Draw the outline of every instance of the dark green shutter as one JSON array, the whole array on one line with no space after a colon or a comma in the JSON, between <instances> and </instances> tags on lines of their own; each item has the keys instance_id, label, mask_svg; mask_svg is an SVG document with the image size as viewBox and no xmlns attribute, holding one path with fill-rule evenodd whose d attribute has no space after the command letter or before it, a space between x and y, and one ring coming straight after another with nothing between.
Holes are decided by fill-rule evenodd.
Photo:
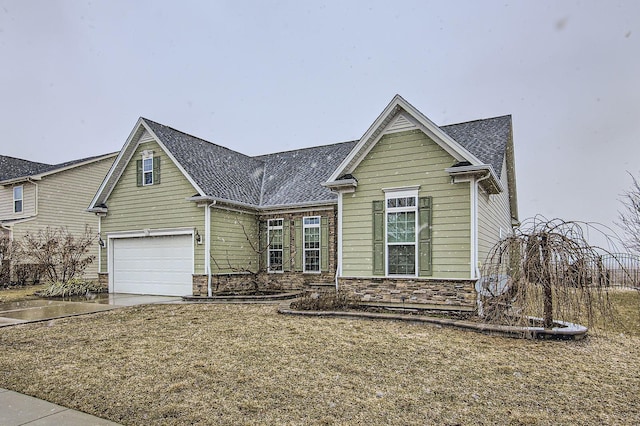
<instances>
[{"instance_id":1,"label":"dark green shutter","mask_svg":"<svg viewBox=\"0 0 640 426\"><path fill-rule=\"evenodd\" d=\"M372 205L373 223L373 275L384 275L385 271L384 262L384 201L373 201Z\"/></svg>"},{"instance_id":2,"label":"dark green shutter","mask_svg":"<svg viewBox=\"0 0 640 426\"><path fill-rule=\"evenodd\" d=\"M263 265L260 265L260 269L266 271L268 267L268 243L267 222L261 221L259 224L259 245L260 261Z\"/></svg>"},{"instance_id":3,"label":"dark green shutter","mask_svg":"<svg viewBox=\"0 0 640 426\"><path fill-rule=\"evenodd\" d=\"M161 176L160 171L160 162L161 158L159 157L153 157L153 184L160 184L161 181L160 176Z\"/></svg>"},{"instance_id":4,"label":"dark green shutter","mask_svg":"<svg viewBox=\"0 0 640 426\"><path fill-rule=\"evenodd\" d=\"M282 235L283 241L283 271L291 271L291 260L290 237L290 220L283 220L283 237Z\"/></svg>"},{"instance_id":5,"label":"dark green shutter","mask_svg":"<svg viewBox=\"0 0 640 426\"><path fill-rule=\"evenodd\" d=\"M295 272L303 272L303 254L304 250L303 245L303 226L302 219L298 217L294 222L295 261Z\"/></svg>"},{"instance_id":6,"label":"dark green shutter","mask_svg":"<svg viewBox=\"0 0 640 426\"><path fill-rule=\"evenodd\" d=\"M143 186L143 177L142 160L137 160L136 163L136 174L137 186Z\"/></svg>"},{"instance_id":7,"label":"dark green shutter","mask_svg":"<svg viewBox=\"0 0 640 426\"><path fill-rule=\"evenodd\" d=\"M432 234L431 230L432 220L432 197L421 197L419 200L419 250L419 276L432 276Z\"/></svg>"},{"instance_id":8,"label":"dark green shutter","mask_svg":"<svg viewBox=\"0 0 640 426\"><path fill-rule=\"evenodd\" d=\"M321 266L320 264L321 271L328 271L329 267L329 240L328 217L321 217L321 233L320 237L321 241L321 251L320 255L321 261Z\"/></svg>"}]
</instances>

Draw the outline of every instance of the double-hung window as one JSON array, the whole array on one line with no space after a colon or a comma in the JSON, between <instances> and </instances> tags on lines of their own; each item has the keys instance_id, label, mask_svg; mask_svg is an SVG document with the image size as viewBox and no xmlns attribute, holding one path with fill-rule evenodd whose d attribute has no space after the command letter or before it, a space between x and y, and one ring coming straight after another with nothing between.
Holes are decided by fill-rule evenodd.
<instances>
[{"instance_id":1,"label":"double-hung window","mask_svg":"<svg viewBox=\"0 0 640 426\"><path fill-rule=\"evenodd\" d=\"M284 241L283 236L283 219L270 219L268 222L268 231L267 235L268 247L268 272L279 272L283 271L283 245Z\"/></svg>"},{"instance_id":2,"label":"double-hung window","mask_svg":"<svg viewBox=\"0 0 640 426\"><path fill-rule=\"evenodd\" d=\"M320 248L321 246L320 217L303 217L304 257L304 272L320 272Z\"/></svg>"},{"instance_id":3,"label":"double-hung window","mask_svg":"<svg viewBox=\"0 0 640 426\"><path fill-rule=\"evenodd\" d=\"M385 193L386 212L385 217L386 241L386 275L416 276L418 252L417 237L418 224L417 191L400 191Z\"/></svg>"},{"instance_id":4,"label":"double-hung window","mask_svg":"<svg viewBox=\"0 0 640 426\"><path fill-rule=\"evenodd\" d=\"M13 212L16 213L21 213L23 210L23 186L21 185L13 187Z\"/></svg>"},{"instance_id":5,"label":"double-hung window","mask_svg":"<svg viewBox=\"0 0 640 426\"><path fill-rule=\"evenodd\" d=\"M154 181L153 172L153 154L143 156L142 163L143 186L153 185Z\"/></svg>"}]
</instances>

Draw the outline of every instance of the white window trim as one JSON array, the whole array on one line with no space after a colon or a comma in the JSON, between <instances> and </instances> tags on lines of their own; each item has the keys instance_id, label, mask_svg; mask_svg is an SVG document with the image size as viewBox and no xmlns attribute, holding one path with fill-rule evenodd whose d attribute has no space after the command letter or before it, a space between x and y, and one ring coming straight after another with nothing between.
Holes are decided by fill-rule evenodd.
<instances>
[{"instance_id":1,"label":"white window trim","mask_svg":"<svg viewBox=\"0 0 640 426\"><path fill-rule=\"evenodd\" d=\"M155 178L153 171L154 167L153 162L154 162L153 151L143 151L142 156L142 182L143 186L150 186L154 184ZM151 162L151 169L147 171L145 171L145 160L149 160L150 158ZM151 181L150 183L146 183L145 174L147 173L151 173Z\"/></svg>"},{"instance_id":2,"label":"white window trim","mask_svg":"<svg viewBox=\"0 0 640 426\"><path fill-rule=\"evenodd\" d=\"M284 218L276 218L274 219L268 219L267 222L267 273L283 273L284 271ZM283 240L283 247L280 249L271 249L271 230L280 230ZM271 267L271 255L270 255L272 251L280 251L282 254L282 264L280 270L272 270ZM270 225L271 221L276 221L280 220L282 224L274 226Z\"/></svg>"},{"instance_id":3,"label":"white window trim","mask_svg":"<svg viewBox=\"0 0 640 426\"><path fill-rule=\"evenodd\" d=\"M419 253L418 234L419 230L418 197L418 187L410 187L406 188L392 188L384 189L385 195L384 213L385 259L385 276L395 278L413 278L418 276L419 266ZM388 214L397 212L414 212L414 218L415 222L414 227L415 232L414 243L414 274L389 274L389 260L388 221ZM415 198L414 206L400 207L388 207L388 200L396 198L406 198Z\"/></svg>"},{"instance_id":4,"label":"white window trim","mask_svg":"<svg viewBox=\"0 0 640 426\"><path fill-rule=\"evenodd\" d=\"M321 224L321 216L304 216L303 219L303 234L302 238L303 252L303 257L302 261L303 267L303 273L313 273L317 274L321 273L321 268L322 244L321 237L322 239ZM318 235L319 247L316 249L305 249L306 243L305 239L306 237L305 229L310 228L318 228ZM307 251L318 251L318 271L312 270L308 271L306 268L306 261ZM317 219L318 224L306 224L306 219Z\"/></svg>"},{"instance_id":5,"label":"white window trim","mask_svg":"<svg viewBox=\"0 0 640 426\"><path fill-rule=\"evenodd\" d=\"M24 211L24 186L22 185L17 185L19 186L14 186L12 190L13 196L13 213L23 213ZM20 187L21 197L22 198L16 198L16 189ZM16 204L17 200L21 202L20 207L21 205L21 208L18 212L16 209Z\"/></svg>"}]
</instances>

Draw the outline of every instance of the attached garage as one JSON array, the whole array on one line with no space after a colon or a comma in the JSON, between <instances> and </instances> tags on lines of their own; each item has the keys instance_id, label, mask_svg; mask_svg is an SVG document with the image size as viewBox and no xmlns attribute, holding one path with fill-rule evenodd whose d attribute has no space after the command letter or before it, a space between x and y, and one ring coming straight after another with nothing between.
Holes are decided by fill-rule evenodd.
<instances>
[{"instance_id":1,"label":"attached garage","mask_svg":"<svg viewBox=\"0 0 640 426\"><path fill-rule=\"evenodd\" d=\"M157 236L127 238L111 238L111 251L110 274L111 282L110 291L116 293L123 293L182 296L192 294L193 252L193 238L191 234L179 235Z\"/></svg>"}]
</instances>

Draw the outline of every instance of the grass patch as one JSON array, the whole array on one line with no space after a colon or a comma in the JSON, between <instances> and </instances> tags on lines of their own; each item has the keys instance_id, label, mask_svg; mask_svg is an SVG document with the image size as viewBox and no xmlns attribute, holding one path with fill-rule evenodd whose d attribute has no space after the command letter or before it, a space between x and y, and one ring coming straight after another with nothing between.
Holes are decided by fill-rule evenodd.
<instances>
[{"instance_id":1,"label":"grass patch","mask_svg":"<svg viewBox=\"0 0 640 426\"><path fill-rule=\"evenodd\" d=\"M606 329L582 341L536 341L496 337L439 327L397 322L295 317L276 314L274 305L173 304L132 307L92 315L0 329L0 381L2 386L125 424L564 424L568 425L637 424L640 420L637 396L640 392L640 337L637 331L623 334Z\"/></svg>"},{"instance_id":2,"label":"grass patch","mask_svg":"<svg viewBox=\"0 0 640 426\"><path fill-rule=\"evenodd\" d=\"M46 286L45 284L39 284L35 285L18 286L6 288L0 288L0 303L9 302L38 299L39 297L34 293L44 290Z\"/></svg>"}]
</instances>

